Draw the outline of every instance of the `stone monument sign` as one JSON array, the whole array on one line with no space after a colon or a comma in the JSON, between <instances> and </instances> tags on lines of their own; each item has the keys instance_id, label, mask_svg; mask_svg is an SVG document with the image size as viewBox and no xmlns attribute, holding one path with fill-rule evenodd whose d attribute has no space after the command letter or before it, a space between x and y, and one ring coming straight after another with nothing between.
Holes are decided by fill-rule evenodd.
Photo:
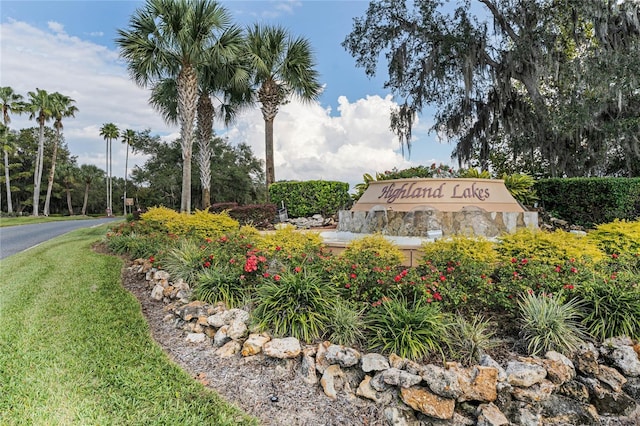
<instances>
[{"instance_id":1,"label":"stone monument sign","mask_svg":"<svg viewBox=\"0 0 640 426\"><path fill-rule=\"evenodd\" d=\"M455 234L470 234L488 237L495 237L505 232L513 232L520 227L537 227L537 212L528 212L516 201L506 188L503 180L491 179L445 179L416 178L408 179L385 180L370 182L366 191L354 205L350 211L340 211L338 230L360 233L380 232L387 235L426 237L435 233L444 236Z\"/></svg>"}]
</instances>

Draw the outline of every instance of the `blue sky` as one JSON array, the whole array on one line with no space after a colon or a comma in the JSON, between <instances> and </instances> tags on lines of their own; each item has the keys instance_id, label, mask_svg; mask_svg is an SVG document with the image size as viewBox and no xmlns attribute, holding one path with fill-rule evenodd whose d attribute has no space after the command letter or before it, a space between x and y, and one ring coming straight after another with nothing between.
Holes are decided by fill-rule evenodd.
<instances>
[{"instance_id":1,"label":"blue sky","mask_svg":"<svg viewBox=\"0 0 640 426\"><path fill-rule=\"evenodd\" d=\"M296 102L283 106L275 120L276 179L335 179L355 184L361 181L362 174L435 162L450 163L451 144L437 142L435 135L427 133L432 117L426 112L420 119L415 131L411 157L403 157L397 140L389 130L388 112L396 100L383 87L385 73L369 79L340 44L351 30L354 17L363 16L368 6L368 1L266 1L221 1L236 23L243 26L255 23L283 25L293 35L307 38L312 46L324 91L318 102L311 105L301 105ZM104 140L98 135L101 124L112 122L122 129L142 130L147 128L167 140L177 138L178 128L167 126L147 104L148 91L137 87L128 77L125 64L119 59L114 40L118 28L126 28L133 12L145 3L136 1L4 1L0 2L0 85L12 87L23 96L36 88L60 92L75 99L79 111L77 115L63 123L66 142L80 164L95 164L104 169ZM257 106L245 113L228 129L216 125L216 134L227 136L232 143L247 142L259 159L264 157L264 123ZM124 147L114 143L114 172L121 177L124 173ZM13 117L12 129L36 125L25 116ZM133 164L142 164L144 156L133 156Z\"/></svg>"}]
</instances>

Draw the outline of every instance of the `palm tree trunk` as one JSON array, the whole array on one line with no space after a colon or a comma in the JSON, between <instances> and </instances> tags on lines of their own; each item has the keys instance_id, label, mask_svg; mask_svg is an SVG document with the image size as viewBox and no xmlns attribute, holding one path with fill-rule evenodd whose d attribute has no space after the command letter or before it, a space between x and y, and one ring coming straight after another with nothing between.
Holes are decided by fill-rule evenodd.
<instances>
[{"instance_id":1,"label":"palm tree trunk","mask_svg":"<svg viewBox=\"0 0 640 426\"><path fill-rule=\"evenodd\" d=\"M58 130L54 143L52 157L52 162L50 171L48 179L48 184L47 191L43 213L47 217L49 214L50 201L52 190L55 174L56 163L57 159L57 152L59 143L60 134Z\"/></svg>"},{"instance_id":2,"label":"palm tree trunk","mask_svg":"<svg viewBox=\"0 0 640 426\"><path fill-rule=\"evenodd\" d=\"M123 205L123 216L127 216L127 206L126 202L127 196L127 180L128 164L128 160L129 144L127 140L126 145L126 152L125 163L124 184Z\"/></svg>"},{"instance_id":3,"label":"palm tree trunk","mask_svg":"<svg viewBox=\"0 0 640 426\"><path fill-rule=\"evenodd\" d=\"M44 141L44 120L40 120L39 137L39 141L38 150L36 158L35 168L34 173L34 182L33 205L33 211L32 215L36 217L38 216L39 208L39 200L43 163Z\"/></svg>"},{"instance_id":4,"label":"palm tree trunk","mask_svg":"<svg viewBox=\"0 0 640 426\"><path fill-rule=\"evenodd\" d=\"M66 192L67 204L70 217L74 215L72 204L71 193L70 187L67 183L66 188Z\"/></svg>"},{"instance_id":5,"label":"palm tree trunk","mask_svg":"<svg viewBox=\"0 0 640 426\"><path fill-rule=\"evenodd\" d=\"M11 196L10 175L9 168L8 152L5 148L4 153L5 176L6 189L7 199L7 213L13 213L12 199Z\"/></svg>"},{"instance_id":6,"label":"palm tree trunk","mask_svg":"<svg viewBox=\"0 0 640 426\"><path fill-rule=\"evenodd\" d=\"M106 161L105 170L105 176L106 198L106 210L108 216L109 214L109 176L108 172L109 168L109 147L108 138L106 141L106 150L105 157Z\"/></svg>"},{"instance_id":7,"label":"palm tree trunk","mask_svg":"<svg viewBox=\"0 0 640 426\"><path fill-rule=\"evenodd\" d=\"M275 182L274 158L273 137L273 133L274 119L272 118L265 121L265 147L266 171L267 201L268 199L268 189L271 184Z\"/></svg>"},{"instance_id":8,"label":"palm tree trunk","mask_svg":"<svg viewBox=\"0 0 640 426\"><path fill-rule=\"evenodd\" d=\"M191 167L192 155L193 133L195 117L197 106L197 93L198 83L196 70L190 65L185 65L179 74L177 79L178 93L178 114L181 126L181 139L183 163L181 206L180 211L190 213L191 209Z\"/></svg>"},{"instance_id":9,"label":"palm tree trunk","mask_svg":"<svg viewBox=\"0 0 640 426\"><path fill-rule=\"evenodd\" d=\"M111 215L113 215L113 200L112 175L113 177L112 168L112 162L113 164L112 155L112 141L110 138L108 143L109 147L109 210Z\"/></svg>"},{"instance_id":10,"label":"palm tree trunk","mask_svg":"<svg viewBox=\"0 0 640 426\"><path fill-rule=\"evenodd\" d=\"M85 216L88 202L88 198L90 185L87 183L85 186L85 190L83 203L82 210L82 215Z\"/></svg>"}]
</instances>

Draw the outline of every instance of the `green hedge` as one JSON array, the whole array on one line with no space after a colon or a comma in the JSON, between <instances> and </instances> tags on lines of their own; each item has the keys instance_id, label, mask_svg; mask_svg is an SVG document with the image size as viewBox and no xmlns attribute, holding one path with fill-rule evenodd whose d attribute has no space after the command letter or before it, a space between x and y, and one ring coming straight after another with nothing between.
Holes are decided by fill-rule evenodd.
<instances>
[{"instance_id":1,"label":"green hedge","mask_svg":"<svg viewBox=\"0 0 640 426\"><path fill-rule=\"evenodd\" d=\"M640 178L556 178L554 179L543 179L536 182L535 186L539 199L540 205L546 210L571 223L589 227L599 224L611 222L616 219L636 220L640 215Z\"/></svg>"},{"instance_id":2,"label":"green hedge","mask_svg":"<svg viewBox=\"0 0 640 426\"><path fill-rule=\"evenodd\" d=\"M277 182L269 186L269 193L270 201L280 208L283 201L289 217L305 217L320 214L326 217L335 214L338 210L349 208L351 201L349 193L349 183L334 181L312 180L314 181L287 181Z\"/></svg>"}]
</instances>

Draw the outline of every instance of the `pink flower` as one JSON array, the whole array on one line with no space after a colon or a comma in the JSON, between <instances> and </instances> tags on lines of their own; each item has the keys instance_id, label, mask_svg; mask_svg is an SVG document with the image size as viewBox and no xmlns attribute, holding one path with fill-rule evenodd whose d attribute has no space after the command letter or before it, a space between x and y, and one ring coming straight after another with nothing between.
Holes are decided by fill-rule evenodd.
<instances>
[{"instance_id":1,"label":"pink flower","mask_svg":"<svg viewBox=\"0 0 640 426\"><path fill-rule=\"evenodd\" d=\"M280 281L281 277L280 276L276 274L275 276L274 274L274 280L276 281Z\"/></svg>"},{"instance_id":2,"label":"pink flower","mask_svg":"<svg viewBox=\"0 0 640 426\"><path fill-rule=\"evenodd\" d=\"M300 273L302 269L301 268L300 266L296 266L294 269L294 270L296 273Z\"/></svg>"},{"instance_id":3,"label":"pink flower","mask_svg":"<svg viewBox=\"0 0 640 426\"><path fill-rule=\"evenodd\" d=\"M572 267L570 271L573 273L577 273L579 271L574 267Z\"/></svg>"},{"instance_id":4,"label":"pink flower","mask_svg":"<svg viewBox=\"0 0 640 426\"><path fill-rule=\"evenodd\" d=\"M557 273L561 272L561 268L560 266L556 266L555 271L555 272L559 272Z\"/></svg>"}]
</instances>

